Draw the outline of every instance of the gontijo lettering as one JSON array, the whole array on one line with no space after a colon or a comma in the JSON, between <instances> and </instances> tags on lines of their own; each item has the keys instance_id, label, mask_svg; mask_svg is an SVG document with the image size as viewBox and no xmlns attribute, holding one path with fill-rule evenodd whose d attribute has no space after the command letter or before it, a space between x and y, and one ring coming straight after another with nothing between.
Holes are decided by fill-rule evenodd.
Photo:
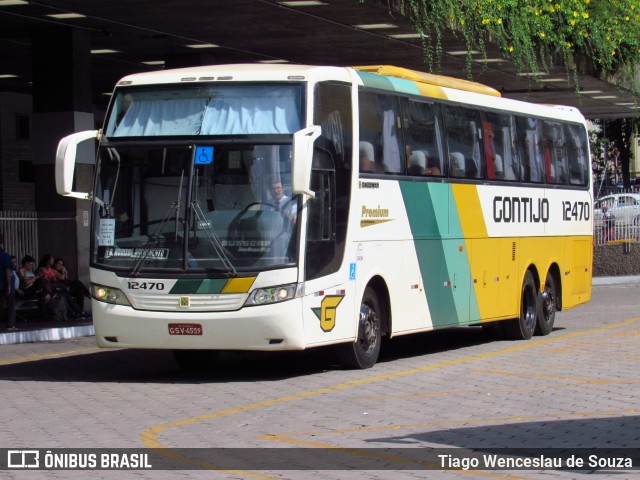
<instances>
[{"instance_id":1,"label":"gontijo lettering","mask_svg":"<svg viewBox=\"0 0 640 480\"><path fill-rule=\"evenodd\" d=\"M545 223L549 221L549 201L545 198L534 199L529 197L508 197L496 196L493 200L493 218L496 223L504 222L505 223Z\"/></svg>"}]
</instances>

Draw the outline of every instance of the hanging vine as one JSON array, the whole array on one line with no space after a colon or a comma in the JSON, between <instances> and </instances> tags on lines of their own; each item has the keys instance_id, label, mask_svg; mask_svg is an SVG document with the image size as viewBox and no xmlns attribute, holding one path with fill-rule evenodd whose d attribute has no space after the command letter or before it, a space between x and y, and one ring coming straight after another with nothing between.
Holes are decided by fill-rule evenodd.
<instances>
[{"instance_id":1,"label":"hanging vine","mask_svg":"<svg viewBox=\"0 0 640 480\"><path fill-rule=\"evenodd\" d=\"M511 61L522 72L541 73L554 64L564 64L568 75L575 78L578 72L588 69L600 76L630 88L637 87L636 68L640 63L640 0L384 0L390 9L406 17L416 31L422 34L424 56L427 69L435 74L439 71L442 52L442 40L445 32L463 36L468 52L477 51L486 58L488 42L498 45L504 57ZM471 77L472 55L467 53L467 74Z\"/></svg>"}]
</instances>

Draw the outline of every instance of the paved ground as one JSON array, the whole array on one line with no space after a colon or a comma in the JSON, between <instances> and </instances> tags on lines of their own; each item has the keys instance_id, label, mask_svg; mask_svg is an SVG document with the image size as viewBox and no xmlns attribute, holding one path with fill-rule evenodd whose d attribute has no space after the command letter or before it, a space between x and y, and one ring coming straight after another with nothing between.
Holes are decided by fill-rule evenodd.
<instances>
[{"instance_id":1,"label":"paved ground","mask_svg":"<svg viewBox=\"0 0 640 480\"><path fill-rule=\"evenodd\" d=\"M626 448L637 453L640 447L640 372L640 284L595 286L592 303L558 315L553 334L523 342L487 340L479 328L464 328L395 339L387 345L380 363L368 371L346 371L335 365L330 350L279 354L223 353L216 369L208 374L186 374L178 370L169 352L134 350L97 350L91 337L54 342L2 345L0 351L0 448L165 447L174 465L195 466L198 452L175 450L180 448L241 447L345 447L334 462L352 464L382 460L389 470L311 470L246 471L233 464L234 471L15 471L0 471L0 478L288 478L292 479L411 478L585 478L594 468L578 472L564 469L452 471L408 469L414 464L400 447L474 448L486 452L493 448ZM598 478L640 478L640 470L597 471ZM324 463L324 449L317 457ZM266 450L254 450L256 458Z\"/></svg>"}]
</instances>

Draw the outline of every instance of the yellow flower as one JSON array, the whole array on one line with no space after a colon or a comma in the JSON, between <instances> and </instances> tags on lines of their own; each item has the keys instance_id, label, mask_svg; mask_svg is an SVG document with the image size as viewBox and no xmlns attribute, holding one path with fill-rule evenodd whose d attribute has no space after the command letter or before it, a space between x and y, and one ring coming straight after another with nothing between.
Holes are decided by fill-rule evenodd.
<instances>
[{"instance_id":1,"label":"yellow flower","mask_svg":"<svg viewBox=\"0 0 640 480\"><path fill-rule=\"evenodd\" d=\"M572 20L571 18L570 23L573 27L574 26L576 22L573 18Z\"/></svg>"},{"instance_id":2,"label":"yellow flower","mask_svg":"<svg viewBox=\"0 0 640 480\"><path fill-rule=\"evenodd\" d=\"M509 52L513 52L514 51L514 47L513 46L509 46ZM638 50L640 53L640 48Z\"/></svg>"},{"instance_id":3,"label":"yellow flower","mask_svg":"<svg viewBox=\"0 0 640 480\"><path fill-rule=\"evenodd\" d=\"M464 19L460 19L460 22L459 20L460 25L464 25L465 24L465 20Z\"/></svg>"},{"instance_id":4,"label":"yellow flower","mask_svg":"<svg viewBox=\"0 0 640 480\"><path fill-rule=\"evenodd\" d=\"M616 50L612 50L611 54L614 55L616 54Z\"/></svg>"},{"instance_id":5,"label":"yellow flower","mask_svg":"<svg viewBox=\"0 0 640 480\"><path fill-rule=\"evenodd\" d=\"M570 49L571 49L573 45L572 44L571 42L566 42L566 47Z\"/></svg>"},{"instance_id":6,"label":"yellow flower","mask_svg":"<svg viewBox=\"0 0 640 480\"><path fill-rule=\"evenodd\" d=\"M540 32L539 35L541 38L545 38L546 34L544 32Z\"/></svg>"},{"instance_id":7,"label":"yellow flower","mask_svg":"<svg viewBox=\"0 0 640 480\"><path fill-rule=\"evenodd\" d=\"M485 25L491 22L490 21L489 19L483 19L482 22L483 25Z\"/></svg>"},{"instance_id":8,"label":"yellow flower","mask_svg":"<svg viewBox=\"0 0 640 480\"><path fill-rule=\"evenodd\" d=\"M500 18L498 18L497 22L500 26L502 23L502 19Z\"/></svg>"},{"instance_id":9,"label":"yellow flower","mask_svg":"<svg viewBox=\"0 0 640 480\"><path fill-rule=\"evenodd\" d=\"M585 19L589 18L589 14L585 12L584 11L582 15L584 19Z\"/></svg>"}]
</instances>

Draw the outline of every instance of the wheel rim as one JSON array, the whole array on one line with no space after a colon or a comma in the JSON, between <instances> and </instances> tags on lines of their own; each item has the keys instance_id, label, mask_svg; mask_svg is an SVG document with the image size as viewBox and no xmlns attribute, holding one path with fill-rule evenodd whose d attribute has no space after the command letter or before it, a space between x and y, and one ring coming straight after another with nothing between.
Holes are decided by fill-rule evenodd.
<instances>
[{"instance_id":1,"label":"wheel rim","mask_svg":"<svg viewBox=\"0 0 640 480\"><path fill-rule=\"evenodd\" d=\"M380 321L378 316L374 309L365 304L362 304L360 310L360 326L359 343L364 353L369 353L375 349L378 341L380 325Z\"/></svg>"},{"instance_id":2,"label":"wheel rim","mask_svg":"<svg viewBox=\"0 0 640 480\"><path fill-rule=\"evenodd\" d=\"M534 299L534 294L531 288L527 288L524 293L523 298L523 320L525 327L531 331L535 328L536 320L536 307Z\"/></svg>"},{"instance_id":3,"label":"wheel rim","mask_svg":"<svg viewBox=\"0 0 640 480\"><path fill-rule=\"evenodd\" d=\"M548 322L551 317L555 311L555 302L554 291L546 285L542 295L542 299L544 320Z\"/></svg>"}]
</instances>

